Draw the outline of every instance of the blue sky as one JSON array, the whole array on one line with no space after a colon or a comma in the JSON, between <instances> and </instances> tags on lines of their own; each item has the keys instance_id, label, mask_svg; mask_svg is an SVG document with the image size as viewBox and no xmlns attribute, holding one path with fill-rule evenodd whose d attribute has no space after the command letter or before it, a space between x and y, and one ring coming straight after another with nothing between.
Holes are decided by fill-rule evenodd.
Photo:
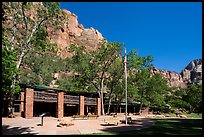
<instances>
[{"instance_id":1,"label":"blue sky","mask_svg":"<svg viewBox=\"0 0 204 137\"><path fill-rule=\"evenodd\" d=\"M187 66L189 62L195 59L202 58L202 2L60 2L60 9L66 9L77 15L79 24L83 24L85 28L93 27L101 32L103 36L110 42L117 42L124 43L128 53L129 52L134 49L136 49L139 55L144 57L148 55L152 55L154 59L153 63L158 69L174 71L179 73Z\"/></svg>"}]
</instances>

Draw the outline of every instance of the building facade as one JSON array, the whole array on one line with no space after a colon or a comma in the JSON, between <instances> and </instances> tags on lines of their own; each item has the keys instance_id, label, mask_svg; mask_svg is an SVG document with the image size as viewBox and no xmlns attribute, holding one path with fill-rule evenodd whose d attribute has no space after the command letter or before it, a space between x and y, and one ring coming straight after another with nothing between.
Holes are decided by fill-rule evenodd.
<instances>
[{"instance_id":1,"label":"building facade","mask_svg":"<svg viewBox=\"0 0 204 137\"><path fill-rule=\"evenodd\" d=\"M20 116L21 116L27 119L30 119L34 117L39 116L43 113L46 113L47 116L51 116L59 118L63 118L64 116L81 115L93 114L96 115L101 115L101 102L100 98L96 92L73 92L65 91L57 89L44 87L34 86L26 86L28 87L24 87L20 94L16 99L14 102L14 114Z\"/></svg>"}]
</instances>

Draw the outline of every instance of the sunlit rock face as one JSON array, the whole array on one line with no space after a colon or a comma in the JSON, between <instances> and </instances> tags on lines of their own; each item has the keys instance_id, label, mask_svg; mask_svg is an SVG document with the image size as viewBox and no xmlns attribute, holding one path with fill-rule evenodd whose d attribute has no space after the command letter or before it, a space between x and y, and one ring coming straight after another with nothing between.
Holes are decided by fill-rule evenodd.
<instances>
[{"instance_id":1,"label":"sunlit rock face","mask_svg":"<svg viewBox=\"0 0 204 137\"><path fill-rule=\"evenodd\" d=\"M202 59L197 59L192 61L182 70L181 74L185 82L186 81L188 83L197 83L201 85L202 83Z\"/></svg>"},{"instance_id":2,"label":"sunlit rock face","mask_svg":"<svg viewBox=\"0 0 204 137\"><path fill-rule=\"evenodd\" d=\"M160 76L162 76L167 79L168 85L171 87L180 87L182 88L186 86L186 84L183 80L182 76L178 73L172 71L166 70L160 70L155 67L156 68L154 68L150 70L151 72L151 74L152 76L158 73L162 75Z\"/></svg>"},{"instance_id":3,"label":"sunlit rock face","mask_svg":"<svg viewBox=\"0 0 204 137\"><path fill-rule=\"evenodd\" d=\"M67 18L62 22L61 23L61 28L55 31L52 30L54 29L48 26L47 25L48 36L51 41L52 42L57 44L58 50L58 55L62 57L63 58L69 57L72 55L68 51L70 44L83 45L87 48L85 49L89 51L94 50L95 50L100 46L98 46L100 42L107 41L97 29L91 27L89 28L84 28L84 26L83 25L78 23L78 19L77 15L74 14L67 10L63 9L62 11L64 12Z\"/></svg>"},{"instance_id":4,"label":"sunlit rock face","mask_svg":"<svg viewBox=\"0 0 204 137\"><path fill-rule=\"evenodd\" d=\"M180 75L179 73L178 73L167 70L160 70L157 68L156 67L150 70L151 74L151 75L155 75L157 73L161 74L164 78L166 78L170 87L178 87L182 88L186 86L188 84L192 83L196 83L201 85L202 83L202 59L197 59L192 61L181 71Z\"/></svg>"}]
</instances>

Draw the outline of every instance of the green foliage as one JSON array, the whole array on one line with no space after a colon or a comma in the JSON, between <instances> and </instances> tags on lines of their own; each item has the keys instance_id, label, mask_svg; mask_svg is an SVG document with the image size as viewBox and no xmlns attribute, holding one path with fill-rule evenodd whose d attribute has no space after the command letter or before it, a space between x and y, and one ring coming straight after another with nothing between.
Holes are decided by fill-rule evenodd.
<instances>
[{"instance_id":1,"label":"green foliage","mask_svg":"<svg viewBox=\"0 0 204 137\"><path fill-rule=\"evenodd\" d=\"M161 107L165 108L165 104L166 105L164 96L167 92L168 91L167 80L163 78L160 74L156 74L154 75L148 79L147 85L146 96L146 97L149 102L151 108L152 105L155 109L155 107L161 108Z\"/></svg>"},{"instance_id":2,"label":"green foliage","mask_svg":"<svg viewBox=\"0 0 204 137\"><path fill-rule=\"evenodd\" d=\"M16 88L11 87L12 83L12 82L14 78L13 76L16 74L18 74L18 69L16 68L16 64L17 58L16 53L15 51L10 49L10 45L6 38L4 36L2 39L2 43L3 47L6 46L8 47L8 49L6 48L2 48L2 91L5 93L17 93L21 90L20 89L17 82L16 84Z\"/></svg>"},{"instance_id":3,"label":"green foliage","mask_svg":"<svg viewBox=\"0 0 204 137\"><path fill-rule=\"evenodd\" d=\"M183 100L187 102L191 105L190 110L192 112L198 113L196 112L202 112L202 85L195 84L191 84L187 86L186 90L186 94L183 98Z\"/></svg>"},{"instance_id":4,"label":"green foliage","mask_svg":"<svg viewBox=\"0 0 204 137\"><path fill-rule=\"evenodd\" d=\"M153 67L153 64L150 63L153 61L153 57L150 55L146 56L148 57L143 57L138 55L136 50L131 50L133 51L129 51L131 52L127 54L127 68L129 71L129 73L136 73L138 71L151 68Z\"/></svg>"},{"instance_id":5,"label":"green foliage","mask_svg":"<svg viewBox=\"0 0 204 137\"><path fill-rule=\"evenodd\" d=\"M167 96L166 97L166 102L171 106L175 108L178 108L183 109L187 112L193 113L192 112L198 113L196 112L201 112L202 104L202 85L192 84L188 84L186 88L180 89L174 89L174 92Z\"/></svg>"},{"instance_id":6,"label":"green foliage","mask_svg":"<svg viewBox=\"0 0 204 137\"><path fill-rule=\"evenodd\" d=\"M57 80L56 84L59 85L60 90L61 89L68 90L68 91L71 90L72 82L72 78L68 77L66 78L62 78Z\"/></svg>"},{"instance_id":7,"label":"green foliage","mask_svg":"<svg viewBox=\"0 0 204 137\"><path fill-rule=\"evenodd\" d=\"M42 85L42 82L40 77L35 73L31 70L24 69L20 68L19 70L19 74L18 78L20 83L22 84L31 85Z\"/></svg>"},{"instance_id":8,"label":"green foliage","mask_svg":"<svg viewBox=\"0 0 204 137\"><path fill-rule=\"evenodd\" d=\"M149 77L150 74L148 70L143 70L145 69L137 71L136 70L133 74L132 72L128 78L128 92L129 90L129 86L132 85L131 88L133 88L134 87L136 92L134 92L135 95L133 96L138 96L135 101L140 101L142 105L143 104L147 106L148 106L149 103L148 102L146 96L147 88L147 84Z\"/></svg>"},{"instance_id":9,"label":"green foliage","mask_svg":"<svg viewBox=\"0 0 204 137\"><path fill-rule=\"evenodd\" d=\"M192 118L202 119L202 113L192 113L188 114L185 114L187 117Z\"/></svg>"},{"instance_id":10,"label":"green foliage","mask_svg":"<svg viewBox=\"0 0 204 137\"><path fill-rule=\"evenodd\" d=\"M98 92L101 99L103 99L103 94L105 88L103 87L107 87L107 78L109 78L110 73L108 72L109 68L110 67L114 64L113 62L118 58L120 57L120 53L122 52L123 46L122 44L114 42L107 43L105 42L101 42L99 46L98 50L87 52L84 46L78 45L71 45L69 51L73 53L74 54L72 57L71 64L73 72L78 74L77 78L75 78L75 88L78 88L90 91L94 91ZM103 100L102 101L102 114L106 113L104 111Z\"/></svg>"},{"instance_id":11,"label":"green foliage","mask_svg":"<svg viewBox=\"0 0 204 137\"><path fill-rule=\"evenodd\" d=\"M74 53L74 54L70 63L74 72L78 73L77 79L83 83L83 87L94 89L96 91L100 91L101 85L101 79L103 79L107 76L108 70L108 68L112 65L114 61L119 55L120 50L122 49L121 47L122 45L118 43L110 43L104 44L106 43L101 43L100 48L100 50L93 51L89 52L86 51L84 46L70 45L70 52Z\"/></svg>"},{"instance_id":12,"label":"green foliage","mask_svg":"<svg viewBox=\"0 0 204 137\"><path fill-rule=\"evenodd\" d=\"M4 85L9 85L15 89L19 89L17 77L18 76L17 72L24 59L25 55L30 52L34 53L36 49L44 51L50 45L49 49L55 50L53 45L51 45L47 42L47 38L46 27L49 26L55 28L59 26L59 22L64 19L64 15L60 13L59 3L55 2L44 3L38 2L2 2L2 18L3 16L2 24L3 28L2 33L4 46L2 48L5 59L8 57L12 65L6 65L9 61L5 62L3 70L8 74L4 74L3 81L7 81ZM33 79L31 83L35 81L39 81L38 79L39 75L35 76L32 72L30 78ZM48 73L44 77L49 80L50 74L47 72L44 73ZM14 53L15 58L11 58L10 55ZM14 92L11 90L7 89L3 88L9 92ZM9 83L8 79L11 80Z\"/></svg>"},{"instance_id":13,"label":"green foliage","mask_svg":"<svg viewBox=\"0 0 204 137\"><path fill-rule=\"evenodd\" d=\"M40 52L36 54L35 51L27 54L22 63L23 66L27 66L28 67L27 69L23 68L20 69L19 79L20 83L31 85L40 85L49 86L51 83L53 79L53 74L57 72L64 71L68 68L65 67L68 65L66 61L57 56L56 55L55 53L47 51L43 53Z\"/></svg>"},{"instance_id":14,"label":"green foliage","mask_svg":"<svg viewBox=\"0 0 204 137\"><path fill-rule=\"evenodd\" d=\"M108 89L109 90L106 95L109 99L110 100L114 99L115 98L121 98L121 100L124 96L122 91L124 91L123 69L123 63L120 58L118 58L111 64L113 65L109 66L107 70L108 76L105 81L106 82L104 82Z\"/></svg>"}]
</instances>

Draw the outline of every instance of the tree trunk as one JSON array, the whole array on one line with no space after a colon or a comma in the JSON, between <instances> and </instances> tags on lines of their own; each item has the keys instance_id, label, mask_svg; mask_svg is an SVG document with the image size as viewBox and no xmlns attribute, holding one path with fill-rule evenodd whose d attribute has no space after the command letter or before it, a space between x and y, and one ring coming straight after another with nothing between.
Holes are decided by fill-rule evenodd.
<instances>
[{"instance_id":1,"label":"tree trunk","mask_svg":"<svg viewBox=\"0 0 204 137\"><path fill-rule=\"evenodd\" d=\"M12 92L8 99L8 117L10 118L14 118L15 117L13 113L14 112L13 107L14 94L13 96Z\"/></svg>"},{"instance_id":2,"label":"tree trunk","mask_svg":"<svg viewBox=\"0 0 204 137\"><path fill-rule=\"evenodd\" d=\"M17 69L19 69L21 63L26 52L26 50L30 50L28 49L27 49L32 37L33 37L33 35L37 28L39 24L37 22L32 30L31 34L25 45L25 46L20 55L19 60L16 66ZM14 97L12 92L11 95L9 99L8 100L8 117L14 117L13 110L13 103ZM14 73L12 82L11 87L11 89L15 88L16 78L16 73L15 75ZM14 46L14 44L13 46L15 36L14 34L11 40L12 44L12 50ZM42 22L41 20L40 24ZM15 30L14 33L15 35Z\"/></svg>"},{"instance_id":3,"label":"tree trunk","mask_svg":"<svg viewBox=\"0 0 204 137\"><path fill-rule=\"evenodd\" d=\"M139 114L141 114L142 104L142 102L141 102L139 110Z\"/></svg>"},{"instance_id":4,"label":"tree trunk","mask_svg":"<svg viewBox=\"0 0 204 137\"><path fill-rule=\"evenodd\" d=\"M110 112L111 99L111 94L109 97L109 101L108 105L107 114L111 113Z\"/></svg>"},{"instance_id":5,"label":"tree trunk","mask_svg":"<svg viewBox=\"0 0 204 137\"><path fill-rule=\"evenodd\" d=\"M111 88L111 89L108 100L109 100L107 112L109 115L110 111L111 100L111 96L113 92L113 88Z\"/></svg>"},{"instance_id":6,"label":"tree trunk","mask_svg":"<svg viewBox=\"0 0 204 137\"><path fill-rule=\"evenodd\" d=\"M141 99L139 111L139 114L141 114L142 105L143 101L143 90L142 92Z\"/></svg>"},{"instance_id":7,"label":"tree trunk","mask_svg":"<svg viewBox=\"0 0 204 137\"><path fill-rule=\"evenodd\" d=\"M103 97L104 99L103 94L103 83L104 79L102 77L101 86L101 104L102 110L102 114L103 116L105 114L104 107Z\"/></svg>"}]
</instances>

